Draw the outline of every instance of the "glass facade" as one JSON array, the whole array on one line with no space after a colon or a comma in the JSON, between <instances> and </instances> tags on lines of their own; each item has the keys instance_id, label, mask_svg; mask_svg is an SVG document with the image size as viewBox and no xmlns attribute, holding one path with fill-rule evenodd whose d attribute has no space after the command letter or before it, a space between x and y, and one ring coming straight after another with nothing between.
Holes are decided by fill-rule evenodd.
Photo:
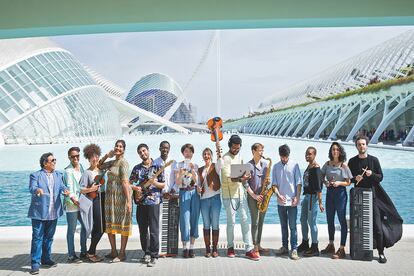
<instances>
[{"instance_id":1,"label":"glass facade","mask_svg":"<svg viewBox=\"0 0 414 276\"><path fill-rule=\"evenodd\" d=\"M83 68L81 64L68 52L63 50L53 50L40 53L21 60L10 66L0 71L0 132L6 144L23 143L53 143L95 139L102 139L119 136L121 132L118 112L105 96L105 92L91 77Z\"/></svg>"},{"instance_id":2,"label":"glass facade","mask_svg":"<svg viewBox=\"0 0 414 276\"><path fill-rule=\"evenodd\" d=\"M182 99L183 91L173 79L163 74L154 73L143 77L133 86L126 98L128 102L162 117L165 116L174 105L177 100ZM194 123L194 111L191 105L184 102L184 101L179 104L176 110L169 119L173 122L178 123Z\"/></svg>"}]
</instances>

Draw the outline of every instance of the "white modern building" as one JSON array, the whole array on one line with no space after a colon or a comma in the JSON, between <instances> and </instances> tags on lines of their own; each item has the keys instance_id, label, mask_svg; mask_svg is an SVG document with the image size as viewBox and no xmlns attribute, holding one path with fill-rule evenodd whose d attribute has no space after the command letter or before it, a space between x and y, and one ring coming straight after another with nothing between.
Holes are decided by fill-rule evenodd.
<instances>
[{"instance_id":1,"label":"white modern building","mask_svg":"<svg viewBox=\"0 0 414 276\"><path fill-rule=\"evenodd\" d=\"M27 39L16 39L0 40L0 143L11 144L19 144L60 143L78 141L97 141L117 138L129 129L129 124L135 117L140 117L141 122L151 121L159 123L177 131L187 133L186 129L163 118L124 101L116 91L112 91L109 82L102 81L110 88L106 89L92 77L70 52L61 48L51 41L43 38L29 38Z\"/></svg>"},{"instance_id":2,"label":"white modern building","mask_svg":"<svg viewBox=\"0 0 414 276\"><path fill-rule=\"evenodd\" d=\"M225 124L225 129L254 134L270 135L281 137L290 137L352 141L357 134L366 134L371 139L371 143L380 143L401 144L405 146L414 145L414 30L410 30L329 69L312 78L301 82L282 91L278 91L265 100L258 108L258 113Z\"/></svg>"},{"instance_id":3,"label":"white modern building","mask_svg":"<svg viewBox=\"0 0 414 276\"><path fill-rule=\"evenodd\" d=\"M143 77L135 83L126 97L126 101L139 107L162 117L175 123L186 124L194 123L195 111L194 107L189 103L186 102L182 89L176 81L169 76L158 73L152 73Z\"/></svg>"}]
</instances>

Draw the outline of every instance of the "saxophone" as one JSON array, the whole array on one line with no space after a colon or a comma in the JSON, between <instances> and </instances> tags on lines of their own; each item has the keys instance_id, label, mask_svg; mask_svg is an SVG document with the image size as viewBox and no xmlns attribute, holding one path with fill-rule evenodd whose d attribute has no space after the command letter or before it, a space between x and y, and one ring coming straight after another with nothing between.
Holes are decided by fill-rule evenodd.
<instances>
[{"instance_id":1,"label":"saxophone","mask_svg":"<svg viewBox=\"0 0 414 276\"><path fill-rule=\"evenodd\" d=\"M262 189L260 195L264 196L263 197L263 199L260 203L258 200L257 205L260 213L263 213L267 211L270 200L274 192L273 187L267 188L267 185L270 184L266 182L266 179L269 179L270 175L271 168L272 164L272 160L269 158L261 157L264 159L269 161L267 168L265 177L264 181L262 185Z\"/></svg>"}]
</instances>

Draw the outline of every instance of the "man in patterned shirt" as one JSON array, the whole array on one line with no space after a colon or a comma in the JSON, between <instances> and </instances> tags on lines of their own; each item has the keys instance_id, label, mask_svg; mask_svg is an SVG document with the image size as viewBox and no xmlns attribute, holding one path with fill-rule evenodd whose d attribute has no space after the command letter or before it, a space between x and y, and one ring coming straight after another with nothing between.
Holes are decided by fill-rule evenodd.
<instances>
[{"instance_id":1,"label":"man in patterned shirt","mask_svg":"<svg viewBox=\"0 0 414 276\"><path fill-rule=\"evenodd\" d=\"M161 192L165 185L164 173L160 173L158 177L154 177L157 172L160 168L160 165L155 164L151 158L148 146L145 144L140 144L137 148L137 152L142 161L142 162L134 167L130 176L130 184L137 183L137 186L133 186L134 191L143 194L137 205L136 218L139 226L141 247L145 254L142 260L145 263L150 267L154 266L159 253L159 214L161 198ZM149 185L146 189L144 186L145 184ZM148 227L149 229L149 241L148 238Z\"/></svg>"}]
</instances>

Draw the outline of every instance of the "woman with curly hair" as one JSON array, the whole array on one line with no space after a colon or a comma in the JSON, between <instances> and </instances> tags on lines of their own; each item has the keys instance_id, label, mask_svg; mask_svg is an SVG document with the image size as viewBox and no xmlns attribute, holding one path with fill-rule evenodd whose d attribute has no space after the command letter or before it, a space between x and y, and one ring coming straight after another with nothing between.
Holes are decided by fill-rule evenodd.
<instances>
[{"instance_id":1,"label":"woman with curly hair","mask_svg":"<svg viewBox=\"0 0 414 276\"><path fill-rule=\"evenodd\" d=\"M124 158L124 154L126 145L124 140L116 141L114 149L110 151L98 162L101 169L108 169L108 177L105 204L105 211L106 229L111 247L111 253L105 257L113 258L112 262L120 262L126 260L126 254L125 252L128 238L132 233L132 192L129 183L129 164ZM116 247L116 243L115 234L121 234L121 246L119 256ZM114 157L116 159L105 163L105 159Z\"/></svg>"},{"instance_id":2,"label":"woman with curly hair","mask_svg":"<svg viewBox=\"0 0 414 276\"><path fill-rule=\"evenodd\" d=\"M101 154L101 150L99 146L95 144L88 144L83 150L84 157L89 161L90 166L82 175L80 181L81 193L87 196L92 202L92 213L93 223L91 235L91 243L86 257L92 262L99 262L103 259L96 254L96 248L105 230L104 228L105 224L104 210L105 194L105 187L99 183L99 180L103 178L103 172L98 168L99 158Z\"/></svg>"},{"instance_id":3,"label":"woman with curly hair","mask_svg":"<svg viewBox=\"0 0 414 276\"><path fill-rule=\"evenodd\" d=\"M350 179L352 179L352 174L348 166L344 163L346 160L346 154L344 148L337 142L333 142L330 147L329 152L329 161L326 162L322 168L322 177L327 188L326 199L326 213L328 226L329 240L329 244L325 249L320 252L323 254L333 254L332 259L341 259L346 257L345 250L345 246L347 235L346 210L347 202L347 193L346 186L350 185ZM335 213L337 214L341 228L341 235L340 248L335 252L334 240L335 228L334 221L335 217Z\"/></svg>"}]
</instances>

